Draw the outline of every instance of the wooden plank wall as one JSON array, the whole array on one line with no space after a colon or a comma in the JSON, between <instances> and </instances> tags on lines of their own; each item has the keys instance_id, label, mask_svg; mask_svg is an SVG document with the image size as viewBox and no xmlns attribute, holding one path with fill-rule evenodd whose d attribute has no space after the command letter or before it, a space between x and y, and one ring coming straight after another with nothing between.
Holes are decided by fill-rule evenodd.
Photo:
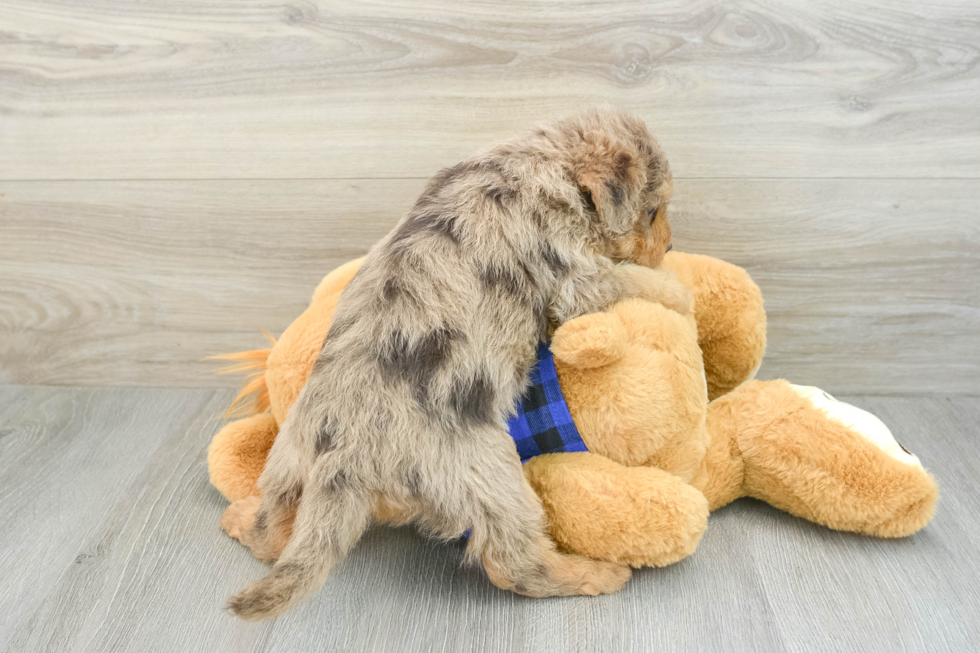
<instances>
[{"instance_id":1,"label":"wooden plank wall","mask_svg":"<svg viewBox=\"0 0 980 653\"><path fill-rule=\"evenodd\" d=\"M645 118L668 152L677 181L672 216L677 248L719 256L747 267L764 290L770 317L770 347L761 377L783 376L838 392L884 394L977 394L980 372L980 6L952 1L874 4L863 2L495 2L464 0L266 3L255 0L4 0L0 5L0 382L30 384L190 386L234 385L236 378L215 377L204 355L263 345L258 328L281 331L303 308L316 281L335 265L363 253L407 208L431 173L544 117L608 100Z\"/></svg>"}]
</instances>

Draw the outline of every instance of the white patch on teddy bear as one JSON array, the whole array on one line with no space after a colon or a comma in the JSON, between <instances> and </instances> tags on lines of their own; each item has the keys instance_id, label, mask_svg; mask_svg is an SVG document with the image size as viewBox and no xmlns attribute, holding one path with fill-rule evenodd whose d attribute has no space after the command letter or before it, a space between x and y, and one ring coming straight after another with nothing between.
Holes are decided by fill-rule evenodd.
<instances>
[{"instance_id":1,"label":"white patch on teddy bear","mask_svg":"<svg viewBox=\"0 0 980 653\"><path fill-rule=\"evenodd\" d=\"M832 420L856 432L885 453L899 461L922 469L923 467L918 457L903 449L895 439L890 430L878 417L852 405L838 400L819 388L810 386L801 386L790 384L793 390Z\"/></svg>"}]
</instances>

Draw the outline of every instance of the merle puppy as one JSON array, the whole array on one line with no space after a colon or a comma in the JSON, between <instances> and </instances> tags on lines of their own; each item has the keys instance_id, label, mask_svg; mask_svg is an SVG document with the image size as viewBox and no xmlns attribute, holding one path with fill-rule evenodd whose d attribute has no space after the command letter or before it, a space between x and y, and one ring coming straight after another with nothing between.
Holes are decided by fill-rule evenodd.
<instances>
[{"instance_id":1,"label":"merle puppy","mask_svg":"<svg viewBox=\"0 0 980 653\"><path fill-rule=\"evenodd\" d=\"M673 189L667 160L641 120L606 108L555 121L443 171L433 179L408 215L373 249L342 296L315 367L273 445L261 481L263 500L244 541L261 557L278 560L269 574L230 599L238 616L253 620L277 614L316 590L366 529L377 500L413 514L424 529L440 537L456 538L471 528L466 559L480 560L494 584L533 597L617 592L631 575L627 566L558 553L547 536L542 507L527 482L505 423L526 385L538 343L558 324L627 297L646 297L687 313L691 295L665 271L654 270L669 247L670 231L664 214Z\"/></svg>"}]
</instances>

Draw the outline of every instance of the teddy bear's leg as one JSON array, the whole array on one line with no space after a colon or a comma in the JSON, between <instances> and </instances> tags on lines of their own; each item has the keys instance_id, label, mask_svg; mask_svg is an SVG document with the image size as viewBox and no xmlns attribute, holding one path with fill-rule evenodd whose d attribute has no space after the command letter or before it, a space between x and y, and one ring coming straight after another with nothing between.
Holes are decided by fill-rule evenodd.
<instances>
[{"instance_id":1,"label":"teddy bear's leg","mask_svg":"<svg viewBox=\"0 0 980 653\"><path fill-rule=\"evenodd\" d=\"M925 526L932 519L938 494L935 482L916 457L903 449L895 440L886 426L873 415L829 396L819 389L796 386L780 381L746 383L729 395L737 424L736 442L744 467L742 489L746 495L756 497L793 514L835 529L883 537L907 536Z\"/></svg>"},{"instance_id":2,"label":"teddy bear's leg","mask_svg":"<svg viewBox=\"0 0 980 653\"><path fill-rule=\"evenodd\" d=\"M710 510L713 511L743 496L744 466L737 442L738 428L738 412L743 406L736 392L724 395L708 404L705 423L711 438L704 457L705 473L695 484L703 493L709 502Z\"/></svg>"},{"instance_id":3,"label":"teddy bear's leg","mask_svg":"<svg viewBox=\"0 0 980 653\"><path fill-rule=\"evenodd\" d=\"M698 327L698 338L703 354L709 399L714 399L730 391L745 381L753 378L761 363L766 344L766 319L761 292L745 270L732 264L707 256L670 251L661 266L675 272L679 280L693 292L695 299L695 317Z\"/></svg>"},{"instance_id":4,"label":"teddy bear's leg","mask_svg":"<svg viewBox=\"0 0 980 653\"><path fill-rule=\"evenodd\" d=\"M549 519L551 535L560 549L590 558L627 564L634 567L667 565L679 561L694 551L707 525L708 504L701 493L675 476L654 468L624 466L594 453L560 453L537 456L524 465L525 475L541 500Z\"/></svg>"},{"instance_id":5,"label":"teddy bear's leg","mask_svg":"<svg viewBox=\"0 0 980 653\"><path fill-rule=\"evenodd\" d=\"M213 438L208 451L208 467L211 483L230 501L236 501L246 497L258 495L257 482L264 468L267 456L278 431L278 427L274 418L268 413L262 413L226 424Z\"/></svg>"}]
</instances>

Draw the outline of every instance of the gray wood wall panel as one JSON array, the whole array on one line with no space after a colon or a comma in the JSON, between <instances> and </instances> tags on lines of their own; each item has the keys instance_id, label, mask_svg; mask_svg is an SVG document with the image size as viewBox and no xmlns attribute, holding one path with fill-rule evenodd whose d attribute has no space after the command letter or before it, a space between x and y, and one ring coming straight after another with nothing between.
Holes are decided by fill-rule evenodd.
<instances>
[{"instance_id":1,"label":"gray wood wall panel","mask_svg":"<svg viewBox=\"0 0 980 653\"><path fill-rule=\"evenodd\" d=\"M131 0L6 0L3 10L2 66L0 179L427 177L447 163L545 116L608 100L637 111L663 139L679 176L743 177L977 177L980 173L980 46L976 43L980 8L971 2L873 2L852 0L751 2L609 0L565 3L471 0L267 3L256 0L169 0L148 4Z\"/></svg>"},{"instance_id":2,"label":"gray wood wall panel","mask_svg":"<svg viewBox=\"0 0 980 653\"><path fill-rule=\"evenodd\" d=\"M935 521L910 539L882 540L831 531L787 515L757 501L741 500L715 513L696 553L675 566L637 571L622 593L608 597L531 600L495 589L480 570L460 567L462 544L427 542L412 529L373 528L312 598L274 622L242 623L222 608L229 594L264 573L265 567L217 528L225 502L207 482L206 449L230 390L100 389L0 387L0 640L0 650L30 653L34 651L258 652L263 651L649 651L930 651L956 653L980 648L980 564L974 550L980 531L980 504L972 489L980 467L975 456L980 398L844 398L879 415L937 477L942 493Z\"/></svg>"},{"instance_id":3,"label":"gray wood wall panel","mask_svg":"<svg viewBox=\"0 0 980 653\"><path fill-rule=\"evenodd\" d=\"M562 3L470 0L266 3L255 0L6 0L0 17L0 383L232 386L236 379L215 379L205 354L262 346L257 329L279 332L301 311L315 282L334 265L364 252L409 205L429 174L537 120L607 100L635 111L660 135L676 175L675 230L678 247L725 257L750 269L766 293L770 315L770 351L761 375L784 376L844 393L980 393L980 300L978 296L980 200L980 6L953 0L807 3L802 0L650 3L637 0Z\"/></svg>"},{"instance_id":4,"label":"gray wood wall panel","mask_svg":"<svg viewBox=\"0 0 980 653\"><path fill-rule=\"evenodd\" d=\"M364 253L412 203L424 180L278 180L254 181L0 182L0 239L5 244L0 273L0 380L10 383L233 387L239 378L214 376L215 364L202 360L209 354L265 346L260 327L278 334L303 310L316 283L330 268ZM763 290L769 315L770 346L761 375L821 386L833 392L910 393L977 393L980 347L980 221L976 217L979 180L717 180L678 179L671 217L678 249L717 256L747 267Z\"/></svg>"}]
</instances>

